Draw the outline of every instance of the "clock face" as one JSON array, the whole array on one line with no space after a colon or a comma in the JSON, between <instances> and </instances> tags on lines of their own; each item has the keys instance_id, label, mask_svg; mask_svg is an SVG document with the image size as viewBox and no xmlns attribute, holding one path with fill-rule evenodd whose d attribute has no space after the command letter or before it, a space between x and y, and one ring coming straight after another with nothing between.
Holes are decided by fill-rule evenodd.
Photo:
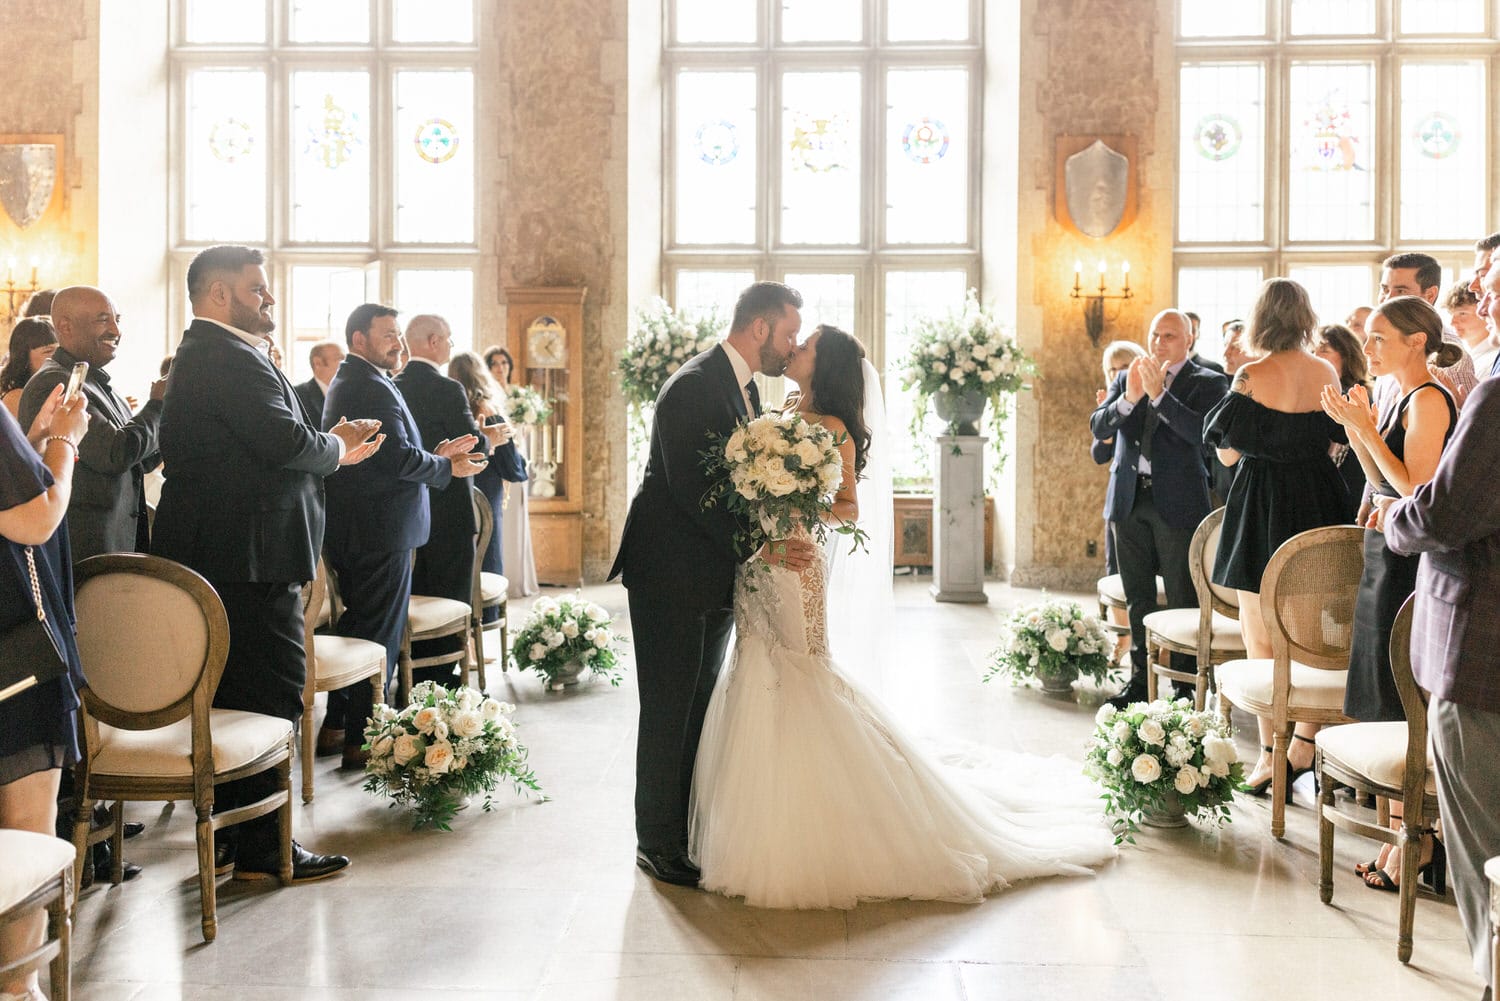
<instances>
[{"instance_id":1,"label":"clock face","mask_svg":"<svg viewBox=\"0 0 1500 1001\"><path fill-rule=\"evenodd\" d=\"M566 363L566 330L551 316L541 316L528 328L528 360L531 367L548 368L563 367Z\"/></svg>"}]
</instances>

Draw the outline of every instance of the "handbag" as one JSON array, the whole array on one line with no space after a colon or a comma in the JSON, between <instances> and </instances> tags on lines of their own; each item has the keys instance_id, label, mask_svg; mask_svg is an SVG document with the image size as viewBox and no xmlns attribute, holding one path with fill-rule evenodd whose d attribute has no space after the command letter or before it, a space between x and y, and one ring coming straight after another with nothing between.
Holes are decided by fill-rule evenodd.
<instances>
[{"instance_id":1,"label":"handbag","mask_svg":"<svg viewBox=\"0 0 1500 1001\"><path fill-rule=\"evenodd\" d=\"M43 606L33 547L27 546L25 550L36 616L0 633L0 703L35 686L63 677L67 669L65 657L50 627Z\"/></svg>"}]
</instances>

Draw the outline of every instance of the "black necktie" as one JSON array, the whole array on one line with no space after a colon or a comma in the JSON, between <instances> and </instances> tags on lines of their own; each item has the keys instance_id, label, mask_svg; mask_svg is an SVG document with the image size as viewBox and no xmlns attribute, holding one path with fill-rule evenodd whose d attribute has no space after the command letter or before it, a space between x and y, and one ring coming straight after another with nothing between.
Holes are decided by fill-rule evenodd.
<instances>
[{"instance_id":1,"label":"black necktie","mask_svg":"<svg viewBox=\"0 0 1500 1001\"><path fill-rule=\"evenodd\" d=\"M745 387L751 406L751 411L750 416L755 417L761 415L761 408L759 392L756 384L753 379L745 385Z\"/></svg>"},{"instance_id":2,"label":"black necktie","mask_svg":"<svg viewBox=\"0 0 1500 1001\"><path fill-rule=\"evenodd\" d=\"M1500 373L1500 353L1497 354L1494 360L1489 375L1494 376Z\"/></svg>"}]
</instances>

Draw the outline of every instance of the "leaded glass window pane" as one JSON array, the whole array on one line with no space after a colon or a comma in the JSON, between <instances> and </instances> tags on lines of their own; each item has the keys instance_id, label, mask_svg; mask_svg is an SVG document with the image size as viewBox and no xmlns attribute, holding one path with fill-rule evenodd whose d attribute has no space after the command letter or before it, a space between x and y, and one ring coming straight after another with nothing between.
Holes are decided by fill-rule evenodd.
<instances>
[{"instance_id":1,"label":"leaded glass window pane","mask_svg":"<svg viewBox=\"0 0 1500 1001\"><path fill-rule=\"evenodd\" d=\"M1461 239L1474 235L1476 206L1484 203L1486 164L1486 71L1482 60L1443 63L1409 62L1401 67L1400 156L1400 234L1402 239Z\"/></svg>"},{"instance_id":2,"label":"leaded glass window pane","mask_svg":"<svg viewBox=\"0 0 1500 1001\"><path fill-rule=\"evenodd\" d=\"M757 0L675 0L675 40L679 43L754 43L757 39Z\"/></svg>"},{"instance_id":3,"label":"leaded glass window pane","mask_svg":"<svg viewBox=\"0 0 1500 1001\"><path fill-rule=\"evenodd\" d=\"M191 241L242 241L258 244L266 239L267 148L265 73L255 69L199 69L186 75L186 132L185 237Z\"/></svg>"},{"instance_id":4,"label":"leaded glass window pane","mask_svg":"<svg viewBox=\"0 0 1500 1001\"><path fill-rule=\"evenodd\" d=\"M893 42L934 41L962 41L970 38L970 0L888 0L886 30L888 39Z\"/></svg>"},{"instance_id":5,"label":"leaded glass window pane","mask_svg":"<svg viewBox=\"0 0 1500 1001\"><path fill-rule=\"evenodd\" d=\"M1291 240L1324 242L1374 239L1374 166L1377 159L1372 125L1374 66L1368 62L1304 62L1291 66L1288 125L1291 137L1288 164L1288 235Z\"/></svg>"},{"instance_id":6,"label":"leaded glass window pane","mask_svg":"<svg viewBox=\"0 0 1500 1001\"><path fill-rule=\"evenodd\" d=\"M1373 34L1376 29L1375 0L1292 0L1290 26L1293 35L1353 36Z\"/></svg>"},{"instance_id":7,"label":"leaded glass window pane","mask_svg":"<svg viewBox=\"0 0 1500 1001\"><path fill-rule=\"evenodd\" d=\"M678 74L675 95L675 237L678 244L750 244L756 240L756 74L749 70L724 72L684 71Z\"/></svg>"},{"instance_id":8,"label":"leaded glass window pane","mask_svg":"<svg viewBox=\"0 0 1500 1001\"><path fill-rule=\"evenodd\" d=\"M1401 32L1405 34L1470 34L1482 32L1485 28L1485 0L1401 0L1399 22Z\"/></svg>"},{"instance_id":9,"label":"leaded glass window pane","mask_svg":"<svg viewBox=\"0 0 1500 1001\"><path fill-rule=\"evenodd\" d=\"M1258 63L1190 64L1181 68L1178 235L1183 242L1246 242L1263 240L1265 223L1264 66Z\"/></svg>"},{"instance_id":10,"label":"leaded glass window pane","mask_svg":"<svg viewBox=\"0 0 1500 1001\"><path fill-rule=\"evenodd\" d=\"M475 145L473 75L469 70L437 71L403 71L396 74L396 109L393 139L396 146L396 184L395 237L398 242L427 243L469 243L474 241Z\"/></svg>"},{"instance_id":11,"label":"leaded glass window pane","mask_svg":"<svg viewBox=\"0 0 1500 1001\"><path fill-rule=\"evenodd\" d=\"M747 270L681 270L676 274L674 305L679 312L689 312L700 315L715 311L723 322L726 331L732 318L734 307L740 293L755 281L754 272Z\"/></svg>"},{"instance_id":12,"label":"leaded glass window pane","mask_svg":"<svg viewBox=\"0 0 1500 1001\"><path fill-rule=\"evenodd\" d=\"M867 340L863 331L855 330L855 276L851 274L821 273L787 273L783 279L786 284L800 292L803 297L803 305L801 309L802 327L798 340L805 340L817 324L833 325L863 340Z\"/></svg>"},{"instance_id":13,"label":"leaded glass window pane","mask_svg":"<svg viewBox=\"0 0 1500 1001\"><path fill-rule=\"evenodd\" d=\"M1180 15L1180 36L1188 38L1264 36L1266 32L1266 0L1181 0Z\"/></svg>"},{"instance_id":14,"label":"leaded glass window pane","mask_svg":"<svg viewBox=\"0 0 1500 1001\"><path fill-rule=\"evenodd\" d=\"M436 43L467 44L475 42L473 0L394 0L394 13L391 36L399 43Z\"/></svg>"},{"instance_id":15,"label":"leaded glass window pane","mask_svg":"<svg viewBox=\"0 0 1500 1001\"><path fill-rule=\"evenodd\" d=\"M289 34L290 40L295 43L368 43L370 39L370 0L291 0Z\"/></svg>"},{"instance_id":16,"label":"leaded glass window pane","mask_svg":"<svg viewBox=\"0 0 1500 1001\"><path fill-rule=\"evenodd\" d=\"M1222 359L1223 346L1222 327L1229 320L1247 318L1263 280L1263 270L1259 267L1185 267L1178 270L1177 301L1179 308L1197 313L1201 319L1197 351L1209 357Z\"/></svg>"},{"instance_id":17,"label":"leaded glass window pane","mask_svg":"<svg viewBox=\"0 0 1500 1001\"><path fill-rule=\"evenodd\" d=\"M312 376L307 350L314 344L330 339L343 344L346 320L355 307L368 300L366 293L366 274L363 268L355 267L294 265L291 269L291 357L287 358L294 381L302 381Z\"/></svg>"},{"instance_id":18,"label":"leaded glass window pane","mask_svg":"<svg viewBox=\"0 0 1500 1001\"><path fill-rule=\"evenodd\" d=\"M782 193L780 239L783 244L859 244L861 237L861 74L857 71L831 71L827 72L787 72L782 79L781 164Z\"/></svg>"},{"instance_id":19,"label":"leaded glass window pane","mask_svg":"<svg viewBox=\"0 0 1500 1001\"><path fill-rule=\"evenodd\" d=\"M413 315L428 313L438 315L448 323L452 335L454 352L473 350L474 342L473 329L474 277L471 269L426 269L402 268L395 272L395 308L400 309L403 328Z\"/></svg>"},{"instance_id":20,"label":"leaded glass window pane","mask_svg":"<svg viewBox=\"0 0 1500 1001\"><path fill-rule=\"evenodd\" d=\"M291 234L294 241L365 243L370 240L370 188L369 75L365 72L327 72L301 71L291 74L292 185Z\"/></svg>"},{"instance_id":21,"label":"leaded glass window pane","mask_svg":"<svg viewBox=\"0 0 1500 1001\"><path fill-rule=\"evenodd\" d=\"M266 41L267 21L265 0L247 0L227 5L221 0L185 0L184 39L189 43L214 44L262 44Z\"/></svg>"},{"instance_id":22,"label":"leaded glass window pane","mask_svg":"<svg viewBox=\"0 0 1500 1001\"><path fill-rule=\"evenodd\" d=\"M968 240L968 72L962 69L892 70L887 74L886 185L886 239L887 243L962 244Z\"/></svg>"},{"instance_id":23,"label":"leaded glass window pane","mask_svg":"<svg viewBox=\"0 0 1500 1001\"><path fill-rule=\"evenodd\" d=\"M926 433L918 435L908 433L915 412L914 393L901 388L904 362L910 343L906 328L921 315L944 315L948 310L962 310L968 282L967 274L961 270L931 270L927 271L890 271L885 276L885 318L884 391L892 452L892 468L897 487L926 486L930 480L930 462L931 436L940 432L939 423L929 410L924 419Z\"/></svg>"},{"instance_id":24,"label":"leaded glass window pane","mask_svg":"<svg viewBox=\"0 0 1500 1001\"><path fill-rule=\"evenodd\" d=\"M1371 265L1305 265L1291 267L1287 276L1305 287L1320 323L1341 323L1357 307L1375 305L1376 271Z\"/></svg>"},{"instance_id":25,"label":"leaded glass window pane","mask_svg":"<svg viewBox=\"0 0 1500 1001\"><path fill-rule=\"evenodd\" d=\"M850 42L862 40L863 0L781 0L781 31L783 42Z\"/></svg>"}]
</instances>

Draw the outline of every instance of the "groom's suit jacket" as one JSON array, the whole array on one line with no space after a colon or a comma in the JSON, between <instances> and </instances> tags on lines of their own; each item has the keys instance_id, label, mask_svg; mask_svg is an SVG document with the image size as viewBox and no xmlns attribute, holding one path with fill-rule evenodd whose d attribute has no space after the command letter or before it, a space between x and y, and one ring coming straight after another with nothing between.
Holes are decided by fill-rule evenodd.
<instances>
[{"instance_id":1,"label":"groom's suit jacket","mask_svg":"<svg viewBox=\"0 0 1500 1001\"><path fill-rule=\"evenodd\" d=\"M719 608L731 606L735 566L751 554L739 551L734 542L735 534L747 527L721 503L705 509L702 502L711 482L704 470L704 454L710 447L710 435L728 436L746 415L743 395L726 352L721 344L692 358L667 381L656 401L648 462L627 517L620 548L608 579L622 575L625 586L669 586L687 608Z\"/></svg>"}]
</instances>

